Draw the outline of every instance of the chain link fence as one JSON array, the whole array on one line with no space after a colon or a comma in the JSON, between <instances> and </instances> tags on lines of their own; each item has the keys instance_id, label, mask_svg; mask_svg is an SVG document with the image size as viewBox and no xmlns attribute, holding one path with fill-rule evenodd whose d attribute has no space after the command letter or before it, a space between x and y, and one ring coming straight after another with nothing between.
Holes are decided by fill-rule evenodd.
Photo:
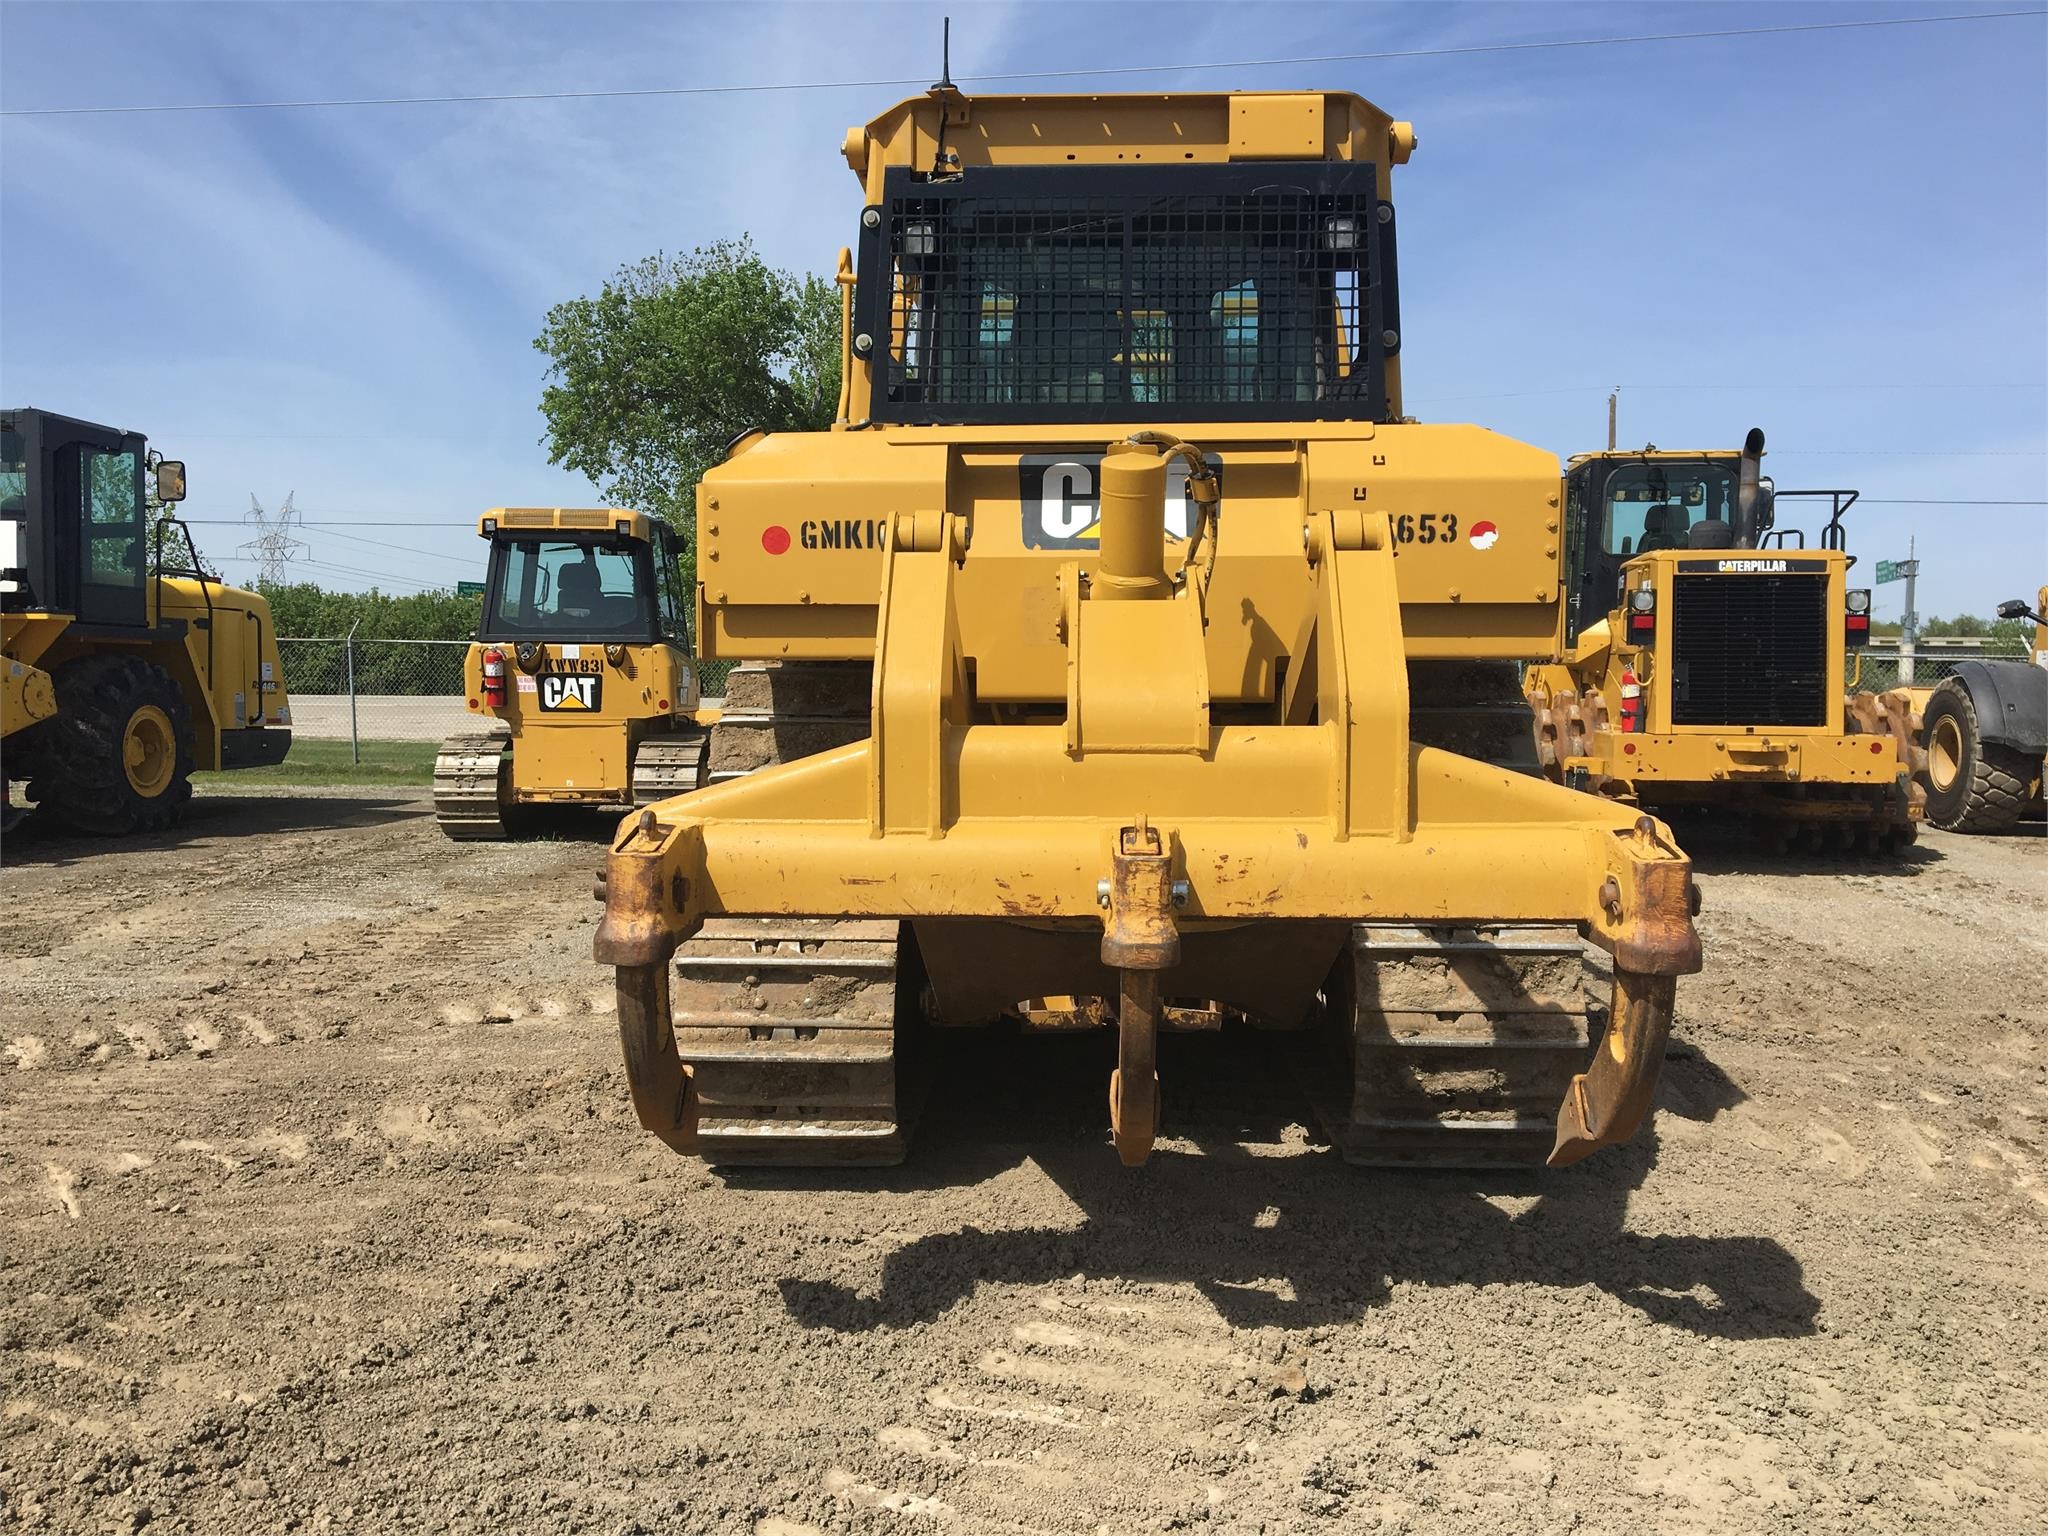
<instances>
[{"instance_id":1,"label":"chain link fence","mask_svg":"<svg viewBox=\"0 0 2048 1536\"><path fill-rule=\"evenodd\" d=\"M1931 687L1952 674L1959 663L1969 660L2027 660L2028 653L2024 642L1925 637L1916 642L1912 672L1911 687ZM1850 690L1880 693L1901 685L1902 665L1896 642L1879 642L1849 657L1847 682Z\"/></svg>"},{"instance_id":2,"label":"chain link fence","mask_svg":"<svg viewBox=\"0 0 2048 1536\"><path fill-rule=\"evenodd\" d=\"M439 741L446 736L482 724L467 708L463 690L467 641L340 637L280 637L278 642L290 704L294 738L313 740ZM698 663L701 690L706 698L721 696L730 663Z\"/></svg>"},{"instance_id":3,"label":"chain link fence","mask_svg":"<svg viewBox=\"0 0 2048 1536\"><path fill-rule=\"evenodd\" d=\"M436 741L473 723L463 695L463 664L469 642L349 638L345 637L280 638L278 642L290 702L294 737L311 740Z\"/></svg>"}]
</instances>

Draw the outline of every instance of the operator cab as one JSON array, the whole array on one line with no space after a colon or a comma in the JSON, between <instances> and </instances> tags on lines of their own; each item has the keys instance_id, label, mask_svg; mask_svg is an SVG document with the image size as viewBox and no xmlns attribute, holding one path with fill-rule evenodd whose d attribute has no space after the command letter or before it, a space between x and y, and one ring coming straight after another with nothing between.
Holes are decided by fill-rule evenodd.
<instances>
[{"instance_id":1,"label":"operator cab","mask_svg":"<svg viewBox=\"0 0 2048 1536\"><path fill-rule=\"evenodd\" d=\"M1392 205L1379 195L1377 168L1366 160L1132 166L976 165L931 178L905 165L886 168L881 204L863 212L854 349L871 367L872 393L862 413L879 423L942 424L1396 419L1387 366L1399 349Z\"/></svg>"},{"instance_id":2,"label":"operator cab","mask_svg":"<svg viewBox=\"0 0 2048 1536\"><path fill-rule=\"evenodd\" d=\"M492 541L479 640L527 646L544 643L596 643L610 645L689 644L678 540L668 525L640 514L509 509L485 517L481 531Z\"/></svg>"},{"instance_id":3,"label":"operator cab","mask_svg":"<svg viewBox=\"0 0 2048 1536\"><path fill-rule=\"evenodd\" d=\"M1574 461L1566 480L1567 550L1569 589L1566 642L1575 641L1580 630L1605 618L1620 598L1622 568L1635 556L1660 550L1728 549L1738 542L1741 459L1738 454L1658 455L1647 449L1641 455L1589 455ZM1768 527L1769 495L1765 482L1763 522Z\"/></svg>"},{"instance_id":4,"label":"operator cab","mask_svg":"<svg viewBox=\"0 0 2048 1536\"><path fill-rule=\"evenodd\" d=\"M143 436L39 410L0 410L0 606L11 612L69 613L80 626L148 629L148 511L151 500L174 501L183 497L183 464L154 459Z\"/></svg>"}]
</instances>

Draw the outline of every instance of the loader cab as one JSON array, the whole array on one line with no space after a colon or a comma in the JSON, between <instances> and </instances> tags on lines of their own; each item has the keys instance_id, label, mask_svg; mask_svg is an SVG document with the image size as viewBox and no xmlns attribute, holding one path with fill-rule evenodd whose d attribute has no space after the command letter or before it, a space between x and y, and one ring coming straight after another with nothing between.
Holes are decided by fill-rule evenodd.
<instances>
[{"instance_id":1,"label":"loader cab","mask_svg":"<svg viewBox=\"0 0 2048 1536\"><path fill-rule=\"evenodd\" d=\"M483 532L491 542L480 641L518 644L597 643L612 645L688 644L679 547L674 532L665 524L639 514L507 511L485 518ZM563 519L601 519L601 526L563 525Z\"/></svg>"},{"instance_id":2,"label":"loader cab","mask_svg":"<svg viewBox=\"0 0 2048 1536\"><path fill-rule=\"evenodd\" d=\"M1588 455L1573 460L1566 478L1567 645L1574 643L1582 629L1604 620L1619 603L1623 567L1641 554L1670 550L1730 548L1734 546L1740 473L1737 455L1661 455L1649 453Z\"/></svg>"},{"instance_id":3,"label":"loader cab","mask_svg":"<svg viewBox=\"0 0 2048 1536\"><path fill-rule=\"evenodd\" d=\"M0 606L11 612L62 612L84 627L140 630L149 627L148 485L155 471L143 436L36 409L0 411ZM182 466L168 464L168 480L182 481Z\"/></svg>"}]
</instances>

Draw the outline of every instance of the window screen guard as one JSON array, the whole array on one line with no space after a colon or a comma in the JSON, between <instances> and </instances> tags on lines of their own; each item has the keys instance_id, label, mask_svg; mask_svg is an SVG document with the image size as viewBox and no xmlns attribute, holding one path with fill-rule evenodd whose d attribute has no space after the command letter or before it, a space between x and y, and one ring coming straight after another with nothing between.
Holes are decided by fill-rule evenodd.
<instances>
[{"instance_id":1,"label":"window screen guard","mask_svg":"<svg viewBox=\"0 0 2048 1536\"><path fill-rule=\"evenodd\" d=\"M872 420L908 424L1385 419L1385 359L1399 348L1392 206L1379 202L1375 167L1362 163L1270 163L1157 167L990 167L931 182L900 166L887 171L883 204L863 214L855 346L873 367Z\"/></svg>"}]
</instances>

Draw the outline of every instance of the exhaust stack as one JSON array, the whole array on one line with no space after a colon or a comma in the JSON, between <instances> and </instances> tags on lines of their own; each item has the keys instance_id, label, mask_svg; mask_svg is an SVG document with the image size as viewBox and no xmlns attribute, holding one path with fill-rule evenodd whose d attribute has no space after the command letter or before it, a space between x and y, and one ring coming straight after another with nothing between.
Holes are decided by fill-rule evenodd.
<instances>
[{"instance_id":1,"label":"exhaust stack","mask_svg":"<svg viewBox=\"0 0 2048 1536\"><path fill-rule=\"evenodd\" d=\"M1735 547L1746 549L1756 548L1762 531L1760 527L1761 475L1760 465L1765 439L1762 428L1751 428L1746 437L1741 457L1734 532Z\"/></svg>"}]
</instances>

